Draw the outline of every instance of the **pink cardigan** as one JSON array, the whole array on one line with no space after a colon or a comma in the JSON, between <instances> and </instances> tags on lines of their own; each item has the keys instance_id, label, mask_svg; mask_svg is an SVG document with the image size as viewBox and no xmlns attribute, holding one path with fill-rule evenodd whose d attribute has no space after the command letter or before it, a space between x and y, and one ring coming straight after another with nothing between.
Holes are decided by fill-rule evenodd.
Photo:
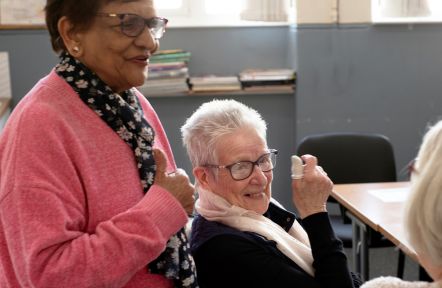
<instances>
[{"instance_id":1,"label":"pink cardigan","mask_svg":"<svg viewBox=\"0 0 442 288\"><path fill-rule=\"evenodd\" d=\"M146 265L162 252L168 239L187 223L186 213L177 200L167 191L154 184L147 194L143 194L132 150L112 129L81 101L79 97L68 84L53 71L48 76L39 81L14 110L0 138L0 287L150 287L154 288L171 287L172 283L162 276L147 273ZM156 132L155 146L165 151L169 161L169 171L175 170L174 160L166 135L156 114L146 99L139 93L145 116Z\"/></svg>"}]
</instances>

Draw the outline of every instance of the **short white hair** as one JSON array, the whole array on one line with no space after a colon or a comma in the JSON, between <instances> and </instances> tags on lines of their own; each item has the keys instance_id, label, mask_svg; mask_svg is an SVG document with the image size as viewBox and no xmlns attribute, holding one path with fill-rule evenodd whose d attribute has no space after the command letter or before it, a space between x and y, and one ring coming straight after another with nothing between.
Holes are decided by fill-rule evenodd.
<instances>
[{"instance_id":1,"label":"short white hair","mask_svg":"<svg viewBox=\"0 0 442 288\"><path fill-rule=\"evenodd\" d=\"M265 122L257 111L235 100L213 100L203 104L189 117L181 128L183 144L194 167L205 165L212 162L216 163L218 159L217 151L215 149L217 141L223 136L227 134L233 133L239 129L248 128L254 128L266 143L266 132L267 126Z\"/></svg>"},{"instance_id":2,"label":"short white hair","mask_svg":"<svg viewBox=\"0 0 442 288\"><path fill-rule=\"evenodd\" d=\"M440 121L429 129L424 137L415 162L415 172L413 172L411 180L411 193L406 205L405 222L405 226L409 240L418 253L422 253L435 265L442 266L442 121Z\"/></svg>"}]
</instances>

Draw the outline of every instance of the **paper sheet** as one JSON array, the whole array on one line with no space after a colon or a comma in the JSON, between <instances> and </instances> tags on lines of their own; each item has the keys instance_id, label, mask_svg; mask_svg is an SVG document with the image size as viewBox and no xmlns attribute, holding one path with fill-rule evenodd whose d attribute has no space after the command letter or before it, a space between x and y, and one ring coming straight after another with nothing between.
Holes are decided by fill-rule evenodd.
<instances>
[{"instance_id":1,"label":"paper sheet","mask_svg":"<svg viewBox=\"0 0 442 288\"><path fill-rule=\"evenodd\" d=\"M410 191L410 187L405 187L401 188L397 188L381 189L369 190L369 193L378 198L382 201L385 202L404 202L406 201Z\"/></svg>"},{"instance_id":2,"label":"paper sheet","mask_svg":"<svg viewBox=\"0 0 442 288\"><path fill-rule=\"evenodd\" d=\"M0 98L11 98L11 88L9 67L8 58L8 53L6 52L0 52Z\"/></svg>"}]
</instances>

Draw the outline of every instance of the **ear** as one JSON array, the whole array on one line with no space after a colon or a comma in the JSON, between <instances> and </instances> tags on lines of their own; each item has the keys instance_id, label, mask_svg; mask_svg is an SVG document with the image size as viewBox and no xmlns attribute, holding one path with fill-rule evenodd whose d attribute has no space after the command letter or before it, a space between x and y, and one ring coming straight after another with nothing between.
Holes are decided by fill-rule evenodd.
<instances>
[{"instance_id":1,"label":"ear","mask_svg":"<svg viewBox=\"0 0 442 288\"><path fill-rule=\"evenodd\" d=\"M75 31L73 23L65 16L64 16L59 19L58 24L58 29L60 36L62 39L65 45L67 50L71 55L75 57L79 57L82 55L83 51L82 46L81 48L80 34Z\"/></svg>"},{"instance_id":2,"label":"ear","mask_svg":"<svg viewBox=\"0 0 442 288\"><path fill-rule=\"evenodd\" d=\"M198 183L202 188L207 189L210 187L209 182L209 178L211 175L207 172L207 168L202 167L198 166L200 167L196 167L193 169L193 173Z\"/></svg>"}]
</instances>

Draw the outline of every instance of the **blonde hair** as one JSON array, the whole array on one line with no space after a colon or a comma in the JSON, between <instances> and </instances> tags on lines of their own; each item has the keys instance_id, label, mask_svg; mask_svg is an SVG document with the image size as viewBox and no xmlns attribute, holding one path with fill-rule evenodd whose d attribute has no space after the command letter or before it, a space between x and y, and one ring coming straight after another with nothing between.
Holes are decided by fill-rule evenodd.
<instances>
[{"instance_id":1,"label":"blonde hair","mask_svg":"<svg viewBox=\"0 0 442 288\"><path fill-rule=\"evenodd\" d=\"M203 104L189 117L181 128L183 144L186 149L191 162L194 167L217 162L216 144L221 136L235 132L237 129L248 128L254 128L264 141L266 140L266 131L267 127L265 122L257 111L235 100L214 100Z\"/></svg>"},{"instance_id":2,"label":"blonde hair","mask_svg":"<svg viewBox=\"0 0 442 288\"><path fill-rule=\"evenodd\" d=\"M442 121L440 121L429 129L423 139L415 164L415 171L412 176L411 183L411 193L406 206L405 219L405 228L409 240L418 253L424 253L435 265L442 266Z\"/></svg>"}]
</instances>

